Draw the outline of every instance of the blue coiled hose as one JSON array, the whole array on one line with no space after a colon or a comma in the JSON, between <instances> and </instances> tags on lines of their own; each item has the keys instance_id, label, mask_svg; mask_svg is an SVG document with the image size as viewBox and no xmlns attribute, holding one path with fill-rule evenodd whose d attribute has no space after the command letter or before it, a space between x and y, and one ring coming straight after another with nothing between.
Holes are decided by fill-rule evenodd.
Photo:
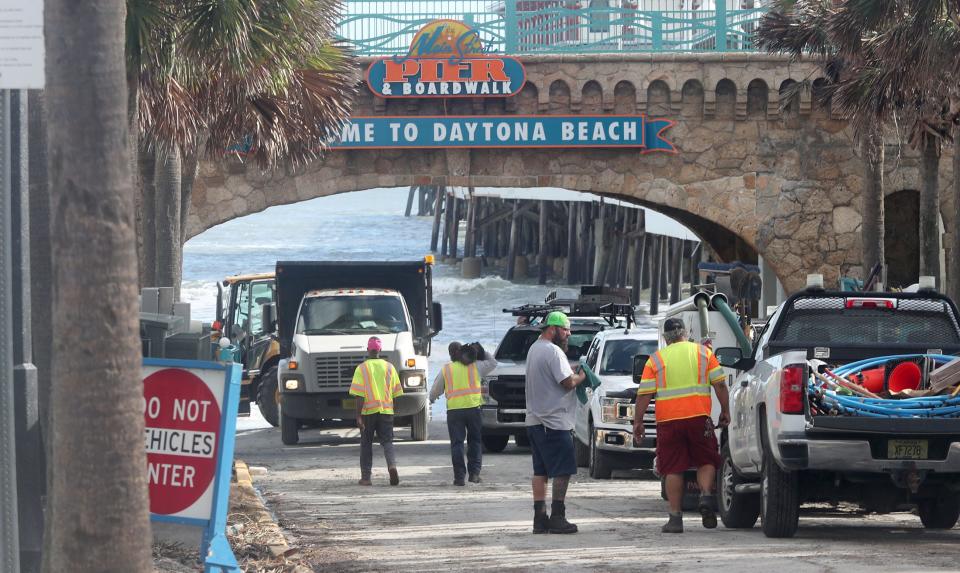
<instances>
[{"instance_id":1,"label":"blue coiled hose","mask_svg":"<svg viewBox=\"0 0 960 573\"><path fill-rule=\"evenodd\" d=\"M808 385L808 394L811 399L819 402L823 409L842 415L887 418L891 417L910 418L945 418L960 417L960 397L940 396L894 399L870 398L840 394L812 377ZM871 368L885 365L889 362L923 358L928 358L939 364L953 360L957 357L939 354L903 354L877 357L846 364L832 371L841 378Z\"/></svg>"}]
</instances>

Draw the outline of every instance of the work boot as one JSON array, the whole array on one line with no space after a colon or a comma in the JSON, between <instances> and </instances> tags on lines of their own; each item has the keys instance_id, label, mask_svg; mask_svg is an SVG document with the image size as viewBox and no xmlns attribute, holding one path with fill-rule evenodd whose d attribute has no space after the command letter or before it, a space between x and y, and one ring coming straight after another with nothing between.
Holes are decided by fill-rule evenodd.
<instances>
[{"instance_id":1,"label":"work boot","mask_svg":"<svg viewBox=\"0 0 960 573\"><path fill-rule=\"evenodd\" d=\"M683 520L682 513L671 513L669 515L669 520L661 529L662 533L683 533Z\"/></svg>"},{"instance_id":2,"label":"work boot","mask_svg":"<svg viewBox=\"0 0 960 573\"><path fill-rule=\"evenodd\" d=\"M468 480L469 481L473 483L480 483L481 479L479 474L470 474Z\"/></svg>"},{"instance_id":3,"label":"work boot","mask_svg":"<svg viewBox=\"0 0 960 573\"><path fill-rule=\"evenodd\" d=\"M570 534L578 532L578 526L567 521L565 517L565 505L563 501L553 501L551 514L548 525L550 533L559 534Z\"/></svg>"},{"instance_id":4,"label":"work boot","mask_svg":"<svg viewBox=\"0 0 960 573\"><path fill-rule=\"evenodd\" d=\"M454 487L455 486L465 486L465 482L463 477L456 477L453 482Z\"/></svg>"},{"instance_id":5,"label":"work boot","mask_svg":"<svg viewBox=\"0 0 960 573\"><path fill-rule=\"evenodd\" d=\"M534 505L535 513L533 523L533 534L544 534L549 532L549 518L546 512L544 501L535 501Z\"/></svg>"},{"instance_id":6,"label":"work boot","mask_svg":"<svg viewBox=\"0 0 960 573\"><path fill-rule=\"evenodd\" d=\"M715 495L701 495L698 508L702 518L702 524L704 528L712 529L717 527L717 517L714 509L715 503Z\"/></svg>"},{"instance_id":7,"label":"work boot","mask_svg":"<svg viewBox=\"0 0 960 573\"><path fill-rule=\"evenodd\" d=\"M371 480L367 478L360 478L362 479L358 480L358 485L363 486L371 486L372 484Z\"/></svg>"},{"instance_id":8,"label":"work boot","mask_svg":"<svg viewBox=\"0 0 960 573\"><path fill-rule=\"evenodd\" d=\"M390 476L389 482L391 486L397 486L400 482L398 472L396 468L388 468L389 478Z\"/></svg>"}]
</instances>

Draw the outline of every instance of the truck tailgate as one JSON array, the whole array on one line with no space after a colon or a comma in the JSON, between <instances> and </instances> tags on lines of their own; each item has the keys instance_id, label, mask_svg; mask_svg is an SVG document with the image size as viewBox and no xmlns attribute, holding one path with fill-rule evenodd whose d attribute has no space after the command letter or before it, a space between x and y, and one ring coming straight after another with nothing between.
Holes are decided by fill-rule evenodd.
<instances>
[{"instance_id":1,"label":"truck tailgate","mask_svg":"<svg viewBox=\"0 0 960 573\"><path fill-rule=\"evenodd\" d=\"M807 420L806 432L812 436L823 437L827 434L880 434L889 436L904 435L927 435L954 436L960 441L960 418L876 418L852 416L810 416Z\"/></svg>"}]
</instances>

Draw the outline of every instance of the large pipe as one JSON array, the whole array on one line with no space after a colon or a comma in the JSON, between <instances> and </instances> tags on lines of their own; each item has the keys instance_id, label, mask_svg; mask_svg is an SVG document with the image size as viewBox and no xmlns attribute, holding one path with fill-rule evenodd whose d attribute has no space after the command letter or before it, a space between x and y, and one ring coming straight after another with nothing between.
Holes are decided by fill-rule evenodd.
<instances>
[{"instance_id":1,"label":"large pipe","mask_svg":"<svg viewBox=\"0 0 960 573\"><path fill-rule=\"evenodd\" d=\"M726 321L735 335L742 352L743 356L747 356L752 355L752 345L741 328L737 317L727 304L726 297L720 293L716 293L710 298L711 307L719 311Z\"/></svg>"},{"instance_id":2,"label":"large pipe","mask_svg":"<svg viewBox=\"0 0 960 573\"><path fill-rule=\"evenodd\" d=\"M693 299L697 309L700 325L700 333L701 331L700 343L709 338L709 329L708 308L710 300L709 294L701 291L694 295Z\"/></svg>"}]
</instances>

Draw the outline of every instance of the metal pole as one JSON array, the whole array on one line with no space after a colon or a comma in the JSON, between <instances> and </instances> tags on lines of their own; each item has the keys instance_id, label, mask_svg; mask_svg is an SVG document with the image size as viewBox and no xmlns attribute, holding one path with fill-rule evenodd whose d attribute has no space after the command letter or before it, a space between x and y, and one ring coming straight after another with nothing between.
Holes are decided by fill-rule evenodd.
<instances>
[{"instance_id":1,"label":"metal pole","mask_svg":"<svg viewBox=\"0 0 960 573\"><path fill-rule=\"evenodd\" d=\"M15 421L16 412L14 394L12 329L12 294L11 283L12 251L10 239L11 233L11 206L10 99L11 93L4 89L0 93L0 504L4 508L0 515L0 571L15 573L20 572L16 456Z\"/></svg>"},{"instance_id":2,"label":"metal pole","mask_svg":"<svg viewBox=\"0 0 960 573\"><path fill-rule=\"evenodd\" d=\"M30 230L28 127L28 96L26 90L18 90L11 93L11 224L12 267L15 271L12 284L13 364L16 447L19 513L20 563L22 573L40 572L44 528L42 503L46 482L45 461L39 413L38 374L33 361L31 299Z\"/></svg>"}]
</instances>

